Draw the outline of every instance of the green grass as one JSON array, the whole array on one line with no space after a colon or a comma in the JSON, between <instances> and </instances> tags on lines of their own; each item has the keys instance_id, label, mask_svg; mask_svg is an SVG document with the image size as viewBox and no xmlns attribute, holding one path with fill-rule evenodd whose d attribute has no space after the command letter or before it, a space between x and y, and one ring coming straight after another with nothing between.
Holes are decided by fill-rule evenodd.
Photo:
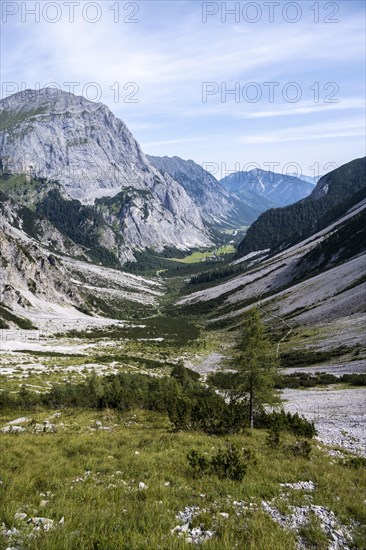
<instances>
[{"instance_id":1,"label":"green grass","mask_svg":"<svg viewBox=\"0 0 366 550\"><path fill-rule=\"evenodd\" d=\"M25 110L21 110L14 114L11 110L9 111L4 109L1 113L0 122L0 131L7 131L12 132L13 128L22 123L31 120L30 117L34 117L38 115L43 114L47 112L47 108L40 107L40 108L27 111Z\"/></svg>"},{"instance_id":2,"label":"green grass","mask_svg":"<svg viewBox=\"0 0 366 550\"><path fill-rule=\"evenodd\" d=\"M327 457L322 450L315 447L310 461L293 457L281 450L272 452L265 444L266 431L255 431L251 437L245 435L234 438L240 445L255 451L258 461L257 465L250 466L242 483L210 476L195 479L185 457L191 448L210 454L225 444L225 439L196 433L173 433L166 418L159 414L136 411L124 415L109 411L63 410L60 418L52 420L50 412L38 410L21 412L39 422L47 418L59 424L57 433L38 435L28 432L20 435L0 434L2 454L0 469L0 518L9 528L15 526L26 532L31 527L14 520L15 512L26 512L29 517L40 515L54 520L57 527L47 533L39 531L34 539L26 539L26 550L41 549L51 550L137 549L180 549L192 547L170 532L179 523L175 516L187 506L198 506L201 511L196 521L215 531L215 537L205 543L205 547L220 550L235 548L289 550L296 548L294 535L278 526L259 509L261 501L276 498L283 490L278 483L312 479L317 485L313 503L329 507L343 523L353 520L365 523L366 517L364 502L365 480L357 469L349 468ZM254 503L253 511L237 516L234 500ZM304 502L302 494L294 491L289 498L289 504L298 505ZM317 526L310 525L307 534L310 539L320 540ZM13 411L2 412L1 425L15 417ZM112 431L95 430L97 419ZM141 480L149 488L139 492L138 485ZM218 512L228 512L229 518L223 519ZM2 538L5 546L14 546L17 540L10 544ZM65 525L59 527L58 522L63 516ZM40 507L41 500L49 500L44 507ZM47 491L53 496L44 497ZM76 477L85 480L75 482Z\"/></svg>"},{"instance_id":3,"label":"green grass","mask_svg":"<svg viewBox=\"0 0 366 550\"><path fill-rule=\"evenodd\" d=\"M230 229L226 229L220 230L220 232L226 235L231 235L239 233L244 233L248 230L249 226L241 226L241 227Z\"/></svg>"},{"instance_id":4,"label":"green grass","mask_svg":"<svg viewBox=\"0 0 366 550\"><path fill-rule=\"evenodd\" d=\"M170 261L178 262L187 264L196 263L200 262L212 256L213 251L205 251L203 252L197 251L183 258L169 258ZM216 249L217 256L221 255L232 254L235 252L235 247L231 245L227 245Z\"/></svg>"}]
</instances>

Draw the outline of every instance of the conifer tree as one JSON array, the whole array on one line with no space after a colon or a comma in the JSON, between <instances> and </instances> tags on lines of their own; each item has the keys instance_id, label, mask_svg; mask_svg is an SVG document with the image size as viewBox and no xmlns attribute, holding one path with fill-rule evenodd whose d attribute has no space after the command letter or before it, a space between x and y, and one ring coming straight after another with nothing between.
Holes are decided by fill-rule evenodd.
<instances>
[{"instance_id":1,"label":"conifer tree","mask_svg":"<svg viewBox=\"0 0 366 550\"><path fill-rule=\"evenodd\" d=\"M265 334L265 329L258 308L252 308L247 313L240 327L240 332L238 340L234 348L228 365L237 372L237 385L234 392L237 397L247 399L249 403L249 419L250 427L254 428L254 413L256 405L262 406L265 403L270 404L274 404L279 401L275 388L275 383L278 376L278 365L275 347L268 339Z\"/></svg>"}]
</instances>

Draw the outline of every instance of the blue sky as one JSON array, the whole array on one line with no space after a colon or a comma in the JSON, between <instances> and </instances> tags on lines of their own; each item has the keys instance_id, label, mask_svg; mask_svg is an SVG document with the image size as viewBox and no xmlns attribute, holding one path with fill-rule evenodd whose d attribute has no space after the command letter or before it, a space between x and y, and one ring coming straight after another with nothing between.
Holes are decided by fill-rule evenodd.
<instances>
[{"instance_id":1,"label":"blue sky","mask_svg":"<svg viewBox=\"0 0 366 550\"><path fill-rule=\"evenodd\" d=\"M73 3L74 21L70 21L71 7L63 0L39 2L39 21L29 12L37 8L37 2L3 1L1 50L2 96L22 87L31 88L53 82L66 90L73 83L75 93L104 102L126 123L147 153L158 155L177 155L205 165L219 178L236 168L273 165L280 173L289 162L298 165L303 173L313 175L319 165L320 174L332 167L365 155L365 58L365 7L362 1L314 2L237 2L164 1L124 2L110 1ZM224 11L238 9L232 16Z\"/></svg>"}]
</instances>

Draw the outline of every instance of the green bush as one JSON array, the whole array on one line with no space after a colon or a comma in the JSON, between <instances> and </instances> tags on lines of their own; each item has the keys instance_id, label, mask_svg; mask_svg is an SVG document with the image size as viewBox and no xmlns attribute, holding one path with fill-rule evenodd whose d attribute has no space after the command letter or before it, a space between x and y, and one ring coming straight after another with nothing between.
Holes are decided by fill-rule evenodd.
<instances>
[{"instance_id":1,"label":"green bush","mask_svg":"<svg viewBox=\"0 0 366 550\"><path fill-rule=\"evenodd\" d=\"M288 448L292 453L294 456L303 458L310 459L310 457L312 449L311 444L306 440L300 439L299 438L294 445L289 445Z\"/></svg>"},{"instance_id":2,"label":"green bush","mask_svg":"<svg viewBox=\"0 0 366 550\"><path fill-rule=\"evenodd\" d=\"M218 450L216 454L209 458L194 450L190 451L187 456L188 461L193 470L193 475L196 477L208 474L215 475L221 479L226 478L237 481L241 481L245 476L249 463L256 464L256 458L253 452L248 449L240 449L238 445L228 441L226 448Z\"/></svg>"},{"instance_id":3,"label":"green bush","mask_svg":"<svg viewBox=\"0 0 366 550\"><path fill-rule=\"evenodd\" d=\"M174 430L178 431L181 430L189 430L191 427L192 403L186 398L183 397L178 399L174 400L169 408L169 418Z\"/></svg>"},{"instance_id":4,"label":"green bush","mask_svg":"<svg viewBox=\"0 0 366 550\"><path fill-rule=\"evenodd\" d=\"M268 433L266 440L267 445L272 448L275 449L279 448L281 443L280 440L280 425L278 422L274 422L276 423L273 423Z\"/></svg>"},{"instance_id":5,"label":"green bush","mask_svg":"<svg viewBox=\"0 0 366 550\"><path fill-rule=\"evenodd\" d=\"M199 477L208 473L210 468L210 461L206 457L195 450L191 450L187 455L187 457L189 464L193 470L193 477Z\"/></svg>"},{"instance_id":6,"label":"green bush","mask_svg":"<svg viewBox=\"0 0 366 550\"><path fill-rule=\"evenodd\" d=\"M287 413L282 409L280 412L275 412L269 413L263 412L257 421L257 427L260 427L270 429L274 423L278 423L280 431L287 431L299 437L311 438L318 434L313 423L308 421L305 417L299 416L298 413L293 414Z\"/></svg>"},{"instance_id":7,"label":"green bush","mask_svg":"<svg viewBox=\"0 0 366 550\"><path fill-rule=\"evenodd\" d=\"M353 456L349 458L348 458L343 462L346 467L357 469L366 468L366 457L358 456Z\"/></svg>"}]
</instances>

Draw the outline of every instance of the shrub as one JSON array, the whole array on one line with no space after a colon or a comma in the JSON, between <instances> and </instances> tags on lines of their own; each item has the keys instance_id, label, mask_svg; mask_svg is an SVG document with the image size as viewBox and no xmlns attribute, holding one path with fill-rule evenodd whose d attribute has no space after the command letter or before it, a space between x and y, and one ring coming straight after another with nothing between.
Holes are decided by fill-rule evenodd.
<instances>
[{"instance_id":1,"label":"shrub","mask_svg":"<svg viewBox=\"0 0 366 550\"><path fill-rule=\"evenodd\" d=\"M358 456L354 456L347 459L343 462L345 466L356 469L365 468L366 468L366 457Z\"/></svg>"},{"instance_id":2,"label":"shrub","mask_svg":"<svg viewBox=\"0 0 366 550\"><path fill-rule=\"evenodd\" d=\"M272 448L276 449L280 447L280 425L278 422L274 422L271 427L268 433L266 440L267 445Z\"/></svg>"},{"instance_id":3,"label":"shrub","mask_svg":"<svg viewBox=\"0 0 366 550\"><path fill-rule=\"evenodd\" d=\"M191 450L187 455L187 457L189 464L193 470L193 477L199 477L207 473L208 473L210 466L210 462L206 457L195 450Z\"/></svg>"},{"instance_id":4,"label":"shrub","mask_svg":"<svg viewBox=\"0 0 366 550\"><path fill-rule=\"evenodd\" d=\"M275 412L267 413L263 411L257 420L257 427L260 427L270 429L274 422L278 422L281 431L287 431L299 437L311 438L315 436L317 432L313 423L309 421L304 417L297 414L299 413L291 414L290 412L286 413L283 409L279 412Z\"/></svg>"},{"instance_id":5,"label":"shrub","mask_svg":"<svg viewBox=\"0 0 366 550\"><path fill-rule=\"evenodd\" d=\"M228 478L234 480L241 481L245 476L247 468L247 462L243 452L242 454L237 446L233 444L228 444L225 450L222 449L218 451L216 455L211 458L211 466L212 472L216 474L220 478Z\"/></svg>"},{"instance_id":6,"label":"shrub","mask_svg":"<svg viewBox=\"0 0 366 550\"><path fill-rule=\"evenodd\" d=\"M182 397L172 403L169 409L169 419L172 424L174 429L178 431L181 430L186 430L190 429L191 425L192 405L190 401L186 398Z\"/></svg>"},{"instance_id":7,"label":"shrub","mask_svg":"<svg viewBox=\"0 0 366 550\"><path fill-rule=\"evenodd\" d=\"M238 445L234 443L228 442L225 449L219 449L216 454L209 458L201 454L195 450L190 451L187 456L188 462L193 469L193 473L195 477L207 474L216 475L221 479L226 478L237 481L241 481L245 475L249 464L256 464L256 458L254 452L248 449L240 449Z\"/></svg>"},{"instance_id":8,"label":"shrub","mask_svg":"<svg viewBox=\"0 0 366 550\"><path fill-rule=\"evenodd\" d=\"M295 456L310 459L310 457L312 449L311 444L306 440L300 439L299 438L294 445L289 445L288 448Z\"/></svg>"}]
</instances>

